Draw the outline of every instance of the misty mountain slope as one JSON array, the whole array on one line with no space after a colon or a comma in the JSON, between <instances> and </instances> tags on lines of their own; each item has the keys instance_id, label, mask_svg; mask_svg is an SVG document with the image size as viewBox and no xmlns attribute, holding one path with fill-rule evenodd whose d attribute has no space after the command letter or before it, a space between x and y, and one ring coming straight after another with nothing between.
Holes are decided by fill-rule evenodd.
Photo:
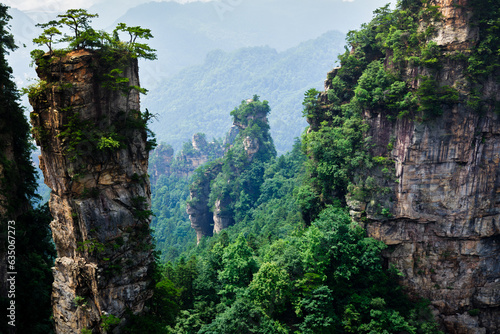
<instances>
[{"instance_id":1,"label":"misty mountain slope","mask_svg":"<svg viewBox=\"0 0 500 334\"><path fill-rule=\"evenodd\" d=\"M372 11L387 2L386 0L372 0L369 6L362 3L337 0L316 0L312 3L308 1L296 0L246 0L234 1L225 0L221 1L193 2L182 4L174 1L145 3L130 9L114 23L125 22L129 25L139 25L151 29L155 38L149 41L150 46L158 50L158 61L153 63L141 62L141 81L146 86L151 87L159 83L158 77L169 77L185 67L202 63L207 53L216 49L232 51L242 47L263 46L267 45L279 51L283 51L305 41L315 38L326 31L335 30L346 32L357 27L372 16ZM103 8L103 15L109 11L102 6L95 6L95 9Z\"/></svg>"},{"instance_id":2,"label":"misty mountain slope","mask_svg":"<svg viewBox=\"0 0 500 334\"><path fill-rule=\"evenodd\" d=\"M347 2L340 0L315 0L314 3L300 0L226 0L201 2L197 1L184 4L173 1L144 3L134 6L144 0L127 0L121 1L107 0L103 2L98 2L88 9L90 13L99 13L99 17L93 20L92 25L96 28L111 31L117 22L124 22L131 26L137 25L151 29L154 36L148 43L157 50L158 60L150 63L140 62L141 84L145 87L152 88L186 67L203 63L207 53L216 49L232 51L242 47L262 46L267 45L280 51L285 50L307 40L314 38L329 30L347 31L356 28L371 17L374 9L384 4L387 0L372 0L369 5L357 2ZM19 48L8 59L14 71L14 75L19 87L28 85L27 77L36 78L35 70L29 67L30 60L29 53L36 48L31 41L40 31L34 25L56 18L55 6L50 6L44 11L24 13L13 8L9 12L13 16L12 27L19 45L25 44L27 48ZM28 106L27 100L23 100L23 105Z\"/></svg>"},{"instance_id":3,"label":"misty mountain slope","mask_svg":"<svg viewBox=\"0 0 500 334\"><path fill-rule=\"evenodd\" d=\"M320 89L323 85L324 73L333 67L337 54L343 49L344 35L338 32L328 32L316 39L305 42L284 52L279 52L269 47L261 47L243 48L230 53L219 50L209 52L203 65L190 67L152 89L143 99L143 105L152 112L159 114L158 120L151 125L157 136L159 141L164 141L172 145L176 150L196 132L206 133L207 139L223 136L230 128L231 122L227 114L244 99L250 98L255 94L260 95L262 100L268 100L271 107L270 120L271 130L278 152L284 152L291 148L294 138L300 135L306 124L302 117L302 103L305 90L314 87Z\"/></svg>"}]
</instances>

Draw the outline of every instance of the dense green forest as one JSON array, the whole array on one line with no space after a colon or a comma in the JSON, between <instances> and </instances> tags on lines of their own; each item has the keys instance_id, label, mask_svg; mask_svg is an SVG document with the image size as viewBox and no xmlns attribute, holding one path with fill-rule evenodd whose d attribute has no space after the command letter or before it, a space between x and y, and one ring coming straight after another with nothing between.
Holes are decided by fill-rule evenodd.
<instances>
[{"instance_id":1,"label":"dense green forest","mask_svg":"<svg viewBox=\"0 0 500 334\"><path fill-rule=\"evenodd\" d=\"M186 210L186 202L189 196L189 186L192 181L193 174L196 169L195 164L201 162L208 163L222 156L224 147L223 140L215 140L207 143L205 134L198 133L193 137L193 141L185 142L181 151L174 155L174 149L170 145L162 143L153 151L150 157L150 175L152 191L152 211L155 213L151 225L156 242L156 248L159 252L161 262L173 261L183 252L193 248L196 244L196 234L192 228Z\"/></svg>"},{"instance_id":2,"label":"dense green forest","mask_svg":"<svg viewBox=\"0 0 500 334\"><path fill-rule=\"evenodd\" d=\"M216 51L209 55L204 66L189 69L171 81L157 97L148 97L150 103L165 105L169 101L170 117L186 123L170 122L175 136L158 131L159 137L172 145L160 144L151 156L152 210L155 215L152 225L158 251L155 275L155 295L149 300L146 315L132 317L125 331L131 333L207 334L236 333L423 333L440 333L425 300L409 299L398 282L399 272L385 263L380 253L388 246L368 236L360 223L354 222L348 212L347 201L374 199L366 210L381 217L390 217L390 189L376 182L371 174L393 177L392 162L388 156L372 154L373 138L367 136L369 128L362 116L363 109L386 109L389 121L407 117L422 122L440 116L448 105L463 101L479 112L492 101L481 101L477 93L464 97L453 87L439 86L433 75L443 55L436 43L428 41L434 29L419 30L420 21L431 22L440 18L436 8L421 0L402 0L393 11L387 6L376 11L373 20L348 34L347 42L351 48L339 57L342 67L329 74L327 94L303 85L298 72L310 73L315 63L301 62L310 49L306 44L287 55L266 47L247 49L232 53ZM25 237L17 246L23 261L19 260L19 322L26 333L50 333L50 268L54 253L47 226L50 218L46 205L20 215L18 228ZM4 55L15 47L5 25L9 17L4 6L0 4L0 75L2 100L9 102L1 105L1 134L15 132L16 151L21 152L17 165L22 166L20 174L1 178L1 191L9 197L9 210L18 211L16 198L34 201L36 182L29 156L32 149L28 139L28 128ZM467 78L472 85L498 68L500 41L498 37L500 6L496 1L474 1L479 28L484 37L470 55L456 54L451 56L468 58ZM197 186L208 181L210 192L206 208L214 213L219 210L232 220L229 227L214 235L202 237L198 245L186 211L188 205L197 201ZM283 95L282 127L272 118L269 123L256 115L274 115L273 102L261 101L257 95L235 107L234 98L246 98L255 93L273 97ZM411 87L401 71L408 63L427 70L418 88ZM299 90L302 94L303 114L310 125L300 138L290 141L303 126L291 111ZM217 139L207 143L206 137L221 136L215 129L229 129L231 115L233 124L240 124L240 131L232 143ZM176 156L174 150L197 130L202 141L185 142ZM312 44L336 43L328 33ZM204 126L193 131L187 124L198 119ZM260 148L250 155L249 148L254 138ZM10 166L10 162L1 154L1 165ZM16 197L5 190L16 188ZM282 92L290 87L294 90L288 95ZM264 79L271 76L277 79L270 83ZM14 188L13 180L24 180ZM277 133L276 147L271 134ZM189 118L178 117L189 113Z\"/></svg>"},{"instance_id":3,"label":"dense green forest","mask_svg":"<svg viewBox=\"0 0 500 334\"><path fill-rule=\"evenodd\" d=\"M367 237L363 228L352 221L345 207L338 201L319 211L316 218L311 218L305 209L314 193L307 193L311 170L301 142L297 139L292 151L278 157L274 155L271 141L260 157L249 162L241 142L249 133L242 133L224 157L217 159L196 171L191 183L192 191L215 165L223 165L212 179L210 197L229 195L226 205L234 219L234 224L213 237L204 237L196 248L192 233L191 249L181 254L174 263L169 262L160 266L160 276L152 309L154 314L163 319L163 324L145 318L137 319L136 326L160 333L333 333L392 333L405 331L409 333L439 333L425 301L409 301L397 282L398 270L385 267L380 252L387 247L383 243ZM259 107L269 112L267 101L262 102L244 102L231 113L235 124L249 116L251 121ZM259 126L249 126L244 130L253 131L252 136L267 139L269 128L260 122ZM183 180L173 184L183 190L182 196L187 197L187 181ZM306 111L310 106L309 92L304 103ZM162 308L166 299L169 303L169 308ZM215 205L211 199L209 206Z\"/></svg>"},{"instance_id":4,"label":"dense green forest","mask_svg":"<svg viewBox=\"0 0 500 334\"><path fill-rule=\"evenodd\" d=\"M376 11L373 20L347 36L351 48L339 57L342 67L332 72L327 81L329 88L327 95L312 88L305 93L303 114L311 125L291 152L279 157L271 156L262 161L260 179L249 206L239 205L246 192L234 193L231 213L235 224L212 237L204 237L198 246L181 254L175 262L163 264L155 305L163 298L173 302L168 312L157 307L155 312L165 320L162 325L156 323L157 332L181 333L440 333L425 300L409 300L398 282L398 271L384 264L380 252L388 246L367 236L363 228L351 220L345 201L372 198L370 212L381 217L390 217L390 189L374 181L374 173L389 179L393 173L389 157L374 155L372 138L367 135L369 128L362 118L362 110L368 108L387 110L389 121L406 117L422 122L430 120L442 114L447 106L462 100L479 111L490 102L480 101L473 94L464 98L452 87L438 85L434 76L443 56L441 49L428 39L434 32L432 23L426 31L418 29L421 20L432 22L441 18L436 8L417 0L399 2L395 10L384 7ZM480 19L480 26L486 37L470 54L468 72L470 82L492 72L491 64L498 64L498 55L486 51L498 49L498 39L494 33L499 25L492 19ZM422 83L415 89L407 83L401 69L408 65L424 67L426 75L419 78ZM228 168L219 183L214 178L210 188L231 184L243 174L234 175L234 169ZM223 161L228 166L238 165L237 155L225 155ZM498 14L498 5L490 3L493 15ZM478 10L482 11L483 4L475 3ZM141 326L149 326L145 318Z\"/></svg>"},{"instance_id":5,"label":"dense green forest","mask_svg":"<svg viewBox=\"0 0 500 334\"><path fill-rule=\"evenodd\" d=\"M149 316L135 319L129 330L134 333L147 328L149 332L168 333L393 333L405 331L409 333L439 333L425 301L409 301L397 282L398 270L385 267L380 252L387 247L383 243L367 237L364 229L352 221L347 211L340 202L327 206L312 223L306 224L303 208L309 200L300 186L310 178L302 143L296 139L293 150L276 158L272 146L260 158L249 163L243 147L234 144L230 153L198 169L190 182L195 187L207 170L220 163L227 167L212 180L211 187L215 194L232 193L230 206L235 224L212 237L206 237L195 247L195 234L191 233L190 249L183 252L175 260L160 265L156 292ZM188 182L184 179L170 184L171 197L186 198ZM248 110L245 102L231 113L235 122ZM268 128L254 127L254 136L266 136ZM171 251L165 259L173 259L176 254ZM181 213L182 208L175 208L172 212Z\"/></svg>"},{"instance_id":6,"label":"dense green forest","mask_svg":"<svg viewBox=\"0 0 500 334\"><path fill-rule=\"evenodd\" d=\"M51 218L47 205L33 209L32 204L37 200L36 189L36 173L30 157L33 146L30 139L30 129L23 109L20 105L20 96L12 79L12 70L6 60L6 55L17 47L9 30L9 16L6 5L0 4L0 172L0 257L3 262L0 266L2 275L2 286L0 298L0 307L4 310L11 306L11 302L15 301L15 324L18 333L52 333L51 312L50 300L52 277L51 267L55 257L55 250L51 240L49 225ZM14 292L11 288L8 295L5 283L7 271L14 272ZM0 324L0 332L7 334L10 330L7 319L5 317ZM7 270L7 259L10 266ZM7 222L13 220L14 224Z\"/></svg>"}]
</instances>

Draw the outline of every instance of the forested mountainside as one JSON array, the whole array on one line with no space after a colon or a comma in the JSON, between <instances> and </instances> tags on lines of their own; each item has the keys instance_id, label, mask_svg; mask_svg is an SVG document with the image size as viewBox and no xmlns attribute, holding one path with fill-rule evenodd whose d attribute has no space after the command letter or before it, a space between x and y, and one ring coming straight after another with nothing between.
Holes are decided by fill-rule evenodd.
<instances>
[{"instance_id":1,"label":"forested mountainside","mask_svg":"<svg viewBox=\"0 0 500 334\"><path fill-rule=\"evenodd\" d=\"M292 167L283 162L301 158L297 153L266 161L263 174L257 194L270 194L265 203L268 208L280 198L287 198L287 215L276 215L279 204L270 211L261 210L260 198L242 215L230 210L223 218L233 225L209 238L202 238L194 251L183 254L177 262L164 268L164 282L172 282L179 307L177 318L167 331L175 333L288 333L292 332L307 333L438 333L497 333L500 305L498 298L498 240L499 190L498 128L500 40L498 36L500 3L493 1L413 1L400 1L395 11L385 7L377 10L372 21L348 35L349 50L340 57L341 66L328 74L324 92L309 89L304 100L304 115L310 125L302 137L302 152L308 156L304 169L291 174L292 183L275 183L274 176L286 174ZM198 202L204 196L215 226L222 200L210 195L217 182L195 182L191 196ZM200 170L200 180L219 178L230 185L235 172L214 163ZM266 234L267 226L291 226L282 234ZM245 189L234 196L234 207L245 194ZM265 191L272 183L274 187L271 193ZM301 213L298 220L292 212Z\"/></svg>"},{"instance_id":2,"label":"forested mountainside","mask_svg":"<svg viewBox=\"0 0 500 334\"><path fill-rule=\"evenodd\" d=\"M186 205L189 195L189 187L194 171L199 167L223 156L224 148L232 141L229 137L224 140L215 140L208 143L204 134L198 133L193 136L192 141L185 142L181 151L175 154L172 146L161 142L151 154L149 171L152 190L152 210L155 214L151 224L156 245L156 249L160 252L160 260L165 262L175 260L181 252L193 248L196 243L196 233L191 227L188 214L186 212Z\"/></svg>"},{"instance_id":3,"label":"forested mountainside","mask_svg":"<svg viewBox=\"0 0 500 334\"><path fill-rule=\"evenodd\" d=\"M5 313L0 326L0 332L7 333L15 325L19 333L52 333L52 327L50 320L50 285L53 280L50 269L56 252L51 242L49 224L51 218L47 205L33 210L32 203L36 198L36 172L30 160L32 147L29 128L23 109L20 105L20 96L13 81L12 70L6 60L6 55L17 47L8 28L9 16L6 5L0 4L0 175L0 281L0 306Z\"/></svg>"},{"instance_id":4,"label":"forested mountainside","mask_svg":"<svg viewBox=\"0 0 500 334\"><path fill-rule=\"evenodd\" d=\"M299 136L306 124L300 113L304 91L312 87L323 87L324 73L330 70L334 64L336 55L342 52L345 35L338 32L328 32L318 38L303 43L293 48L281 52L269 47L256 47L239 49L233 52L213 51L208 54L203 65L186 68L150 91L143 103L159 114L158 121L151 125L159 140L170 144L178 151L183 143L195 133L201 132L206 134L207 138L219 138L230 129L231 123L226 114L243 99L255 94L262 95L274 106L269 118L272 133L277 150L282 153L291 149L294 138Z\"/></svg>"},{"instance_id":5,"label":"forested mountainside","mask_svg":"<svg viewBox=\"0 0 500 334\"><path fill-rule=\"evenodd\" d=\"M351 221L348 212L339 205L330 207L322 212L321 217L307 227L301 215L301 206L308 204L297 187L305 182L308 176L304 164L307 156L302 152L300 141L296 142L292 151L279 157L275 156L266 117L270 110L267 101L260 102L255 96L239 105L231 114L240 131L224 156L196 170L192 180L187 208L192 225L198 235L199 245L181 254L174 264L168 263L161 268L162 280L156 285L155 318L137 320L138 327L157 333L284 333L381 332L385 328L390 334L405 330L411 333L439 333L425 301L410 302L397 282L397 270L384 268L379 252L386 247L382 242L366 237L364 229ZM159 316L163 323L155 321ZM156 238L161 237L157 229Z\"/></svg>"},{"instance_id":6,"label":"forested mountainside","mask_svg":"<svg viewBox=\"0 0 500 334\"><path fill-rule=\"evenodd\" d=\"M27 89L34 110L31 114L32 134L42 149L41 167L51 191L52 230L57 251L52 297L56 333L303 333L406 333L497 334L500 327L500 270L498 264L500 249L500 116L500 3L496 0L400 0L394 10L386 6L376 11L372 21L349 33L347 50L339 58L340 66L328 72L324 91L306 90L302 112L309 125L289 153L277 156L271 133L271 103L251 94L229 114L239 133L230 132L225 143L198 133L175 158L172 147L163 143L151 157L153 189L158 192L150 203L149 151L157 145L147 126L154 114L140 110L138 73L137 58L155 59L154 50L133 38L152 38L150 30L119 24L113 34L94 30L88 24L94 15L75 9L46 24L38 42L50 50L33 52L41 81ZM16 240L16 278L26 277L16 288L17 318L20 330L32 333L50 333L49 311L37 309L48 302L48 269L53 259L45 229L50 214L31 210L35 182L26 125L6 61L0 56L1 104L0 191L2 222L14 219L23 237ZM6 28L6 6L0 5L1 56L15 47ZM52 38L64 24L75 34L63 36L69 43L69 50L52 49ZM155 224L158 246L169 249L163 257L154 251L149 225L157 209ZM193 236L172 237L172 229L186 229L181 221L189 213ZM4 308L13 301L2 284ZM120 41L120 33L131 34L130 42ZM10 244L0 249L3 259L8 255Z\"/></svg>"},{"instance_id":7,"label":"forested mountainside","mask_svg":"<svg viewBox=\"0 0 500 334\"><path fill-rule=\"evenodd\" d=\"M460 333L471 331L494 333L500 328L499 269L496 265L500 251L498 222L500 217L499 116L500 37L498 33L500 6L498 1L442 1L402 1L398 10L380 9L373 20L360 31L351 33L348 38L352 51L341 56L341 67L330 72L324 93L310 91L307 98L306 113L310 127L304 138L304 148L309 155L310 189L313 194L306 216L312 219L326 206L339 200L349 207L352 216L366 227L369 236L379 239L390 246L383 254L389 263L402 271L401 282L412 296L422 296L430 300L447 332Z\"/></svg>"}]
</instances>

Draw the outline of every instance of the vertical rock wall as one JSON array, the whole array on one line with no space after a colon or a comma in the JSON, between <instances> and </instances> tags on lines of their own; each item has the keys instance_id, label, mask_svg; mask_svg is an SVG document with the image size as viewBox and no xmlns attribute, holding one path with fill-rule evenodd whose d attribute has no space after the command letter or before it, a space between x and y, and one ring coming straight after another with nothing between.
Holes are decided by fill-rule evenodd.
<instances>
[{"instance_id":1,"label":"vertical rock wall","mask_svg":"<svg viewBox=\"0 0 500 334\"><path fill-rule=\"evenodd\" d=\"M350 202L353 215L360 217L362 212L367 215L367 235L384 241L389 247L384 256L403 273L402 284L408 287L409 293L429 299L447 333L500 333L500 115L491 107L481 112L472 109L465 103L459 103L449 107L445 106L443 115L434 119L422 122L406 119L398 119L395 123L388 121L383 112L365 111L364 117L371 126L370 134L376 143L375 155L390 155L395 161L396 176L391 185L393 190L392 201L384 205L391 210L392 218L383 218L370 209L370 203ZM444 20L436 24L437 30L434 40L447 55L457 52L469 53L478 36L478 30L470 21L472 14L468 1L435 0L431 3L438 6ZM449 85L457 89L463 96L467 96L469 89L465 76L466 62L447 57L444 61L437 78L440 86ZM493 76L479 87L485 100L500 101L500 86ZM408 67L407 72L408 78L414 78L414 85L419 86L418 76L423 69ZM389 153L387 146L394 147Z\"/></svg>"},{"instance_id":2,"label":"vertical rock wall","mask_svg":"<svg viewBox=\"0 0 500 334\"><path fill-rule=\"evenodd\" d=\"M139 92L134 89L124 89L104 84L103 74L110 70L96 52L77 50L59 58L46 55L38 65L37 72L42 81L38 90L29 98L33 108L31 118L37 143L41 146L40 166L43 171L45 182L51 189L50 208L54 219L51 226L58 255L54 266L53 301L54 319L57 333L80 333L83 328L92 329L95 334L103 332L101 324L106 317L119 318L121 322L115 332L120 332L120 327L126 323L127 311L136 314L142 311L146 300L152 296L150 273L153 262L151 240L149 231L150 213L150 188L147 174L148 164L147 136L144 121L139 113ZM128 86L139 86L137 61L130 59L125 65L121 77L128 79Z\"/></svg>"},{"instance_id":3,"label":"vertical rock wall","mask_svg":"<svg viewBox=\"0 0 500 334\"><path fill-rule=\"evenodd\" d=\"M203 236L212 236L235 224L235 219L232 206L237 200L234 195L224 192L217 197L211 208L208 206L211 193L211 185L218 177L225 178L225 182L230 183L248 167L257 157L259 153L270 149L274 150L274 144L263 143L263 138L256 135L242 135L246 129L256 123L268 128L267 109L253 106L254 99L243 101L240 110L247 106L251 107L243 115L233 114L233 125L224 142L226 148L225 155L232 150L231 155L243 153L245 157L246 163L238 168L233 165L234 163L231 159L227 160L221 159L207 168L191 185L190 198L187 204L187 210L191 223L197 234L198 243ZM193 147L201 146L193 137ZM232 169L232 176L224 175L228 169ZM265 136L269 136L268 129L264 129ZM264 102L266 107L268 102Z\"/></svg>"},{"instance_id":4,"label":"vertical rock wall","mask_svg":"<svg viewBox=\"0 0 500 334\"><path fill-rule=\"evenodd\" d=\"M199 243L203 236L212 236L214 232L214 214L209 207L210 185L211 183L222 170L222 163L219 162L207 169L200 178L193 183L190 190L190 199L187 203L186 211L191 222L191 227L197 232L197 242Z\"/></svg>"}]
</instances>

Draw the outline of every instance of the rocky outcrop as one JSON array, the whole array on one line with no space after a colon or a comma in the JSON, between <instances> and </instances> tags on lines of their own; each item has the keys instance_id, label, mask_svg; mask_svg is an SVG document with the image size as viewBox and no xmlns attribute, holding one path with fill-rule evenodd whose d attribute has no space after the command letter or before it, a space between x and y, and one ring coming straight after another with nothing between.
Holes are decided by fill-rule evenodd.
<instances>
[{"instance_id":1,"label":"rocky outcrop","mask_svg":"<svg viewBox=\"0 0 500 334\"><path fill-rule=\"evenodd\" d=\"M224 158L209 166L198 177L191 186L190 197L187 207L187 212L191 221L191 226L196 230L198 243L203 236L211 236L235 224L234 204L239 199L234 194L244 190L235 190L239 186L233 184L242 172L251 165L253 161L265 159L276 154L269 132L267 115L270 109L266 100L261 103L255 95L253 99L244 100L240 106L232 112L233 124L222 145L225 147ZM209 198L214 187L218 187L216 196L209 203ZM195 148L203 145L203 143L195 143L195 136L192 143Z\"/></svg>"},{"instance_id":2,"label":"rocky outcrop","mask_svg":"<svg viewBox=\"0 0 500 334\"><path fill-rule=\"evenodd\" d=\"M174 159L174 151L172 147L163 143L158 145L152 153L150 159L149 171L151 182L154 184L158 178L162 175L170 175L171 171L171 165Z\"/></svg>"},{"instance_id":3,"label":"rocky outcrop","mask_svg":"<svg viewBox=\"0 0 500 334\"><path fill-rule=\"evenodd\" d=\"M121 60L123 69L122 77L128 79L128 86L115 86L102 75L110 70L104 59L100 59L98 51L77 50L59 58L46 55L36 68L42 84L29 96L33 109L31 117L37 142L41 147L40 165L47 185L51 188L50 208L54 219L51 224L52 232L58 255L54 265L53 302L53 316L57 333L79 333L86 328L96 333L105 332L101 323L121 322L114 331L118 333L125 324L128 312L136 314L143 312L144 303L152 296L151 275L153 260L150 232L150 190L148 176L148 151L146 121L139 111L139 92L131 86L139 86L137 61L133 59ZM116 60L112 67L120 66Z\"/></svg>"},{"instance_id":4,"label":"rocky outcrop","mask_svg":"<svg viewBox=\"0 0 500 334\"><path fill-rule=\"evenodd\" d=\"M233 200L228 196L224 197L216 200L214 207L213 217L214 225L213 233L219 233L223 230L235 224L235 220L232 211L228 210Z\"/></svg>"},{"instance_id":5,"label":"rocky outcrop","mask_svg":"<svg viewBox=\"0 0 500 334\"><path fill-rule=\"evenodd\" d=\"M260 146L259 141L257 138L253 138L249 136L246 136L243 140L243 145L246 152L249 160L252 160L255 155L259 152Z\"/></svg>"},{"instance_id":6,"label":"rocky outcrop","mask_svg":"<svg viewBox=\"0 0 500 334\"><path fill-rule=\"evenodd\" d=\"M189 177L194 173L195 169L210 161L214 160L223 156L223 148L220 143L216 141L212 142L207 142L204 134L198 133L193 136L191 143L188 142L184 144L184 148L174 158L174 150L170 145L160 144L154 151L151 156L150 163L150 172L152 184L155 184L158 178L162 175L168 176L173 174L179 177Z\"/></svg>"},{"instance_id":7,"label":"rocky outcrop","mask_svg":"<svg viewBox=\"0 0 500 334\"><path fill-rule=\"evenodd\" d=\"M209 207L210 185L211 181L222 171L222 163L216 163L203 172L201 176L192 183L190 190L190 199L187 203L186 211L191 222L191 227L196 231L197 237L198 244L203 236L212 236L214 231L214 216Z\"/></svg>"},{"instance_id":8,"label":"rocky outcrop","mask_svg":"<svg viewBox=\"0 0 500 334\"><path fill-rule=\"evenodd\" d=\"M225 148L225 152L227 152L227 151L234 142L239 132L239 128L235 125L232 125L230 129L226 135L223 142L223 147Z\"/></svg>"},{"instance_id":9,"label":"rocky outcrop","mask_svg":"<svg viewBox=\"0 0 500 334\"><path fill-rule=\"evenodd\" d=\"M207 149L208 143L206 140L205 136L200 133L197 133L193 135L192 141L192 145L193 149L198 151L202 151Z\"/></svg>"},{"instance_id":10,"label":"rocky outcrop","mask_svg":"<svg viewBox=\"0 0 500 334\"><path fill-rule=\"evenodd\" d=\"M416 124L412 122L399 122L391 132L397 137L397 143L391 155L396 162L396 178L399 183L395 188L395 197L391 210L392 218L384 219L368 213L369 222L366 224L368 235L383 241L391 247L384 254L404 275L403 283L413 294L428 298L438 312L449 333L496 333L495 329L500 328L499 315L500 267L498 261L500 250L500 121L497 114L491 112L484 115L479 115L461 106L456 106L438 121L427 124ZM386 130L373 126L374 133Z\"/></svg>"},{"instance_id":11,"label":"rocky outcrop","mask_svg":"<svg viewBox=\"0 0 500 334\"><path fill-rule=\"evenodd\" d=\"M443 115L423 122L406 118L389 121L383 111L365 110L364 119L372 126L369 135L376 141L373 156L390 156L395 162L395 175L393 180L378 180L393 189L384 205L390 213L384 217L377 213L371 202L350 201L352 213L357 218L366 217L366 227L369 236L384 241L389 247L384 253L390 264L394 264L403 274L402 282L411 294L429 299L446 333L499 333L500 319L500 116L491 105L481 112L472 109L465 103L457 103L450 106L443 106ZM455 88L465 97L470 90L465 75L466 62L445 56L456 52L468 53L478 38L478 28L470 22L472 14L469 1L436 0L431 3L438 6L444 18L436 23L437 30L433 40L444 49L445 57L436 77L440 86L449 85ZM493 75L480 89L483 100L500 101L500 87ZM420 85L417 68L407 67L408 78L414 77L415 86Z\"/></svg>"}]
</instances>

